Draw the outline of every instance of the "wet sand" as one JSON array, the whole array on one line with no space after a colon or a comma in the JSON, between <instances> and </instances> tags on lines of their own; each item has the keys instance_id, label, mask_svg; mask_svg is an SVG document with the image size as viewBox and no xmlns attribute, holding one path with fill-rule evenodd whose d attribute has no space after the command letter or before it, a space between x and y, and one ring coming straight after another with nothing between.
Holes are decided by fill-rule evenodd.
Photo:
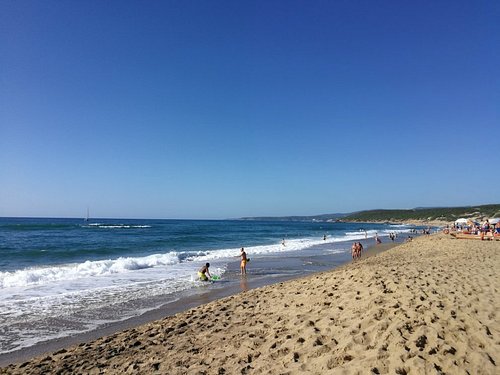
<instances>
[{"instance_id":1,"label":"wet sand","mask_svg":"<svg viewBox=\"0 0 500 375\"><path fill-rule=\"evenodd\" d=\"M381 252L382 247L373 249L377 254L329 271L242 292L195 307L187 311L28 361L5 368L0 372L17 374L68 373L251 374L305 373L373 374L497 374L500 349L500 324L496 313L500 308L500 242L456 240L445 234L418 238L412 242Z\"/></svg>"}]
</instances>

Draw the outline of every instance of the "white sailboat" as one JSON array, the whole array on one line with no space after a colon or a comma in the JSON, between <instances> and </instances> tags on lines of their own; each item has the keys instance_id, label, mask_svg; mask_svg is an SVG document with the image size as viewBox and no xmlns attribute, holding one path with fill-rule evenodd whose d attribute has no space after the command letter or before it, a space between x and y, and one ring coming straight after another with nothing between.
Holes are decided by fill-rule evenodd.
<instances>
[{"instance_id":1,"label":"white sailboat","mask_svg":"<svg viewBox=\"0 0 500 375\"><path fill-rule=\"evenodd\" d=\"M85 222L88 222L89 220L89 208L87 208L87 214L85 218L84 219Z\"/></svg>"}]
</instances>

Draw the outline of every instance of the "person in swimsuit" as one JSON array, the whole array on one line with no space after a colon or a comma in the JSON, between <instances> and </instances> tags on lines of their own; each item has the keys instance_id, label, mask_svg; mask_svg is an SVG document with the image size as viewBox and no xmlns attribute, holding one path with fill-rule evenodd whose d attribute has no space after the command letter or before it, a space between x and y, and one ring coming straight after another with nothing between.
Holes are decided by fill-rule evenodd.
<instances>
[{"instance_id":1,"label":"person in swimsuit","mask_svg":"<svg viewBox=\"0 0 500 375\"><path fill-rule=\"evenodd\" d=\"M240 267L241 271L241 275L246 275L246 266L248 261L246 251L245 253L244 248L241 248L240 252L241 262Z\"/></svg>"},{"instance_id":2,"label":"person in swimsuit","mask_svg":"<svg viewBox=\"0 0 500 375\"><path fill-rule=\"evenodd\" d=\"M357 259L356 258L357 252L357 247L356 242L354 242L351 247L351 255L353 260Z\"/></svg>"},{"instance_id":3,"label":"person in swimsuit","mask_svg":"<svg viewBox=\"0 0 500 375\"><path fill-rule=\"evenodd\" d=\"M358 241L357 246L357 255L358 259L361 258L362 253L363 249L363 246L360 241L359 243Z\"/></svg>"},{"instance_id":4,"label":"person in swimsuit","mask_svg":"<svg viewBox=\"0 0 500 375\"><path fill-rule=\"evenodd\" d=\"M483 232L488 233L490 229L490 225L489 220L485 220L482 226Z\"/></svg>"},{"instance_id":5,"label":"person in swimsuit","mask_svg":"<svg viewBox=\"0 0 500 375\"><path fill-rule=\"evenodd\" d=\"M211 277L209 270L210 265L211 264L207 263L198 271L198 275L201 281L209 281Z\"/></svg>"}]
</instances>

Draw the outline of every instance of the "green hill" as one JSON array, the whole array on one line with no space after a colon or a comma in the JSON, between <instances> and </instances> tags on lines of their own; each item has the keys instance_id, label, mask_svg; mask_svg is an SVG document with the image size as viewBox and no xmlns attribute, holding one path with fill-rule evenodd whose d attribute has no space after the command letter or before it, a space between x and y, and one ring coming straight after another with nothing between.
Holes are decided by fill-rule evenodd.
<instances>
[{"instance_id":1,"label":"green hill","mask_svg":"<svg viewBox=\"0 0 500 375\"><path fill-rule=\"evenodd\" d=\"M322 222L333 221L362 222L391 222L416 221L438 221L449 222L454 221L458 218L471 218L480 220L484 218L500 217L500 204L489 204L489 205L454 207L439 207L425 208L403 209L381 209L362 211L351 213L343 213L327 214L311 216L262 217L245 217L240 220L284 221L318 221Z\"/></svg>"},{"instance_id":2,"label":"green hill","mask_svg":"<svg viewBox=\"0 0 500 375\"><path fill-rule=\"evenodd\" d=\"M392 210L386 210L382 209L374 210L362 211L350 214L342 218L343 221L354 221L365 222L378 221L397 222L409 220L430 221L445 221L450 222L460 218L470 218L479 219L496 217L500 217L500 204L490 204L488 205L475 206L455 207L425 208L420 208L401 210L396 209Z\"/></svg>"}]
</instances>

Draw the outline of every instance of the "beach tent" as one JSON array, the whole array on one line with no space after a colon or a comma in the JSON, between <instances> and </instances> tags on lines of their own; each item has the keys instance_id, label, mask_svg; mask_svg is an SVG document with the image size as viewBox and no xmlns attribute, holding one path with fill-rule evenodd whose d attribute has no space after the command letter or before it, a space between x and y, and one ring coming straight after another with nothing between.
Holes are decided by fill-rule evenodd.
<instances>
[{"instance_id":1,"label":"beach tent","mask_svg":"<svg viewBox=\"0 0 500 375\"><path fill-rule=\"evenodd\" d=\"M466 225L469 220L464 218L460 218L455 221L455 225Z\"/></svg>"},{"instance_id":2,"label":"beach tent","mask_svg":"<svg viewBox=\"0 0 500 375\"><path fill-rule=\"evenodd\" d=\"M488 220L490 224L497 224L500 220L500 218L493 218Z\"/></svg>"}]
</instances>

